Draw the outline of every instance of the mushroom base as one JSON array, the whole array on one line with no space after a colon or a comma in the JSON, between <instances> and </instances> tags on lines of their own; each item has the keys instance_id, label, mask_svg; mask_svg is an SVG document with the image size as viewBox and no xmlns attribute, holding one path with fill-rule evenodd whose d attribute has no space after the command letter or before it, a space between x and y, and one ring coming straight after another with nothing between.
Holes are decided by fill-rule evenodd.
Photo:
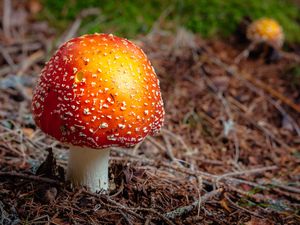
<instances>
[{"instance_id":1,"label":"mushroom base","mask_svg":"<svg viewBox=\"0 0 300 225\"><path fill-rule=\"evenodd\" d=\"M109 159L110 149L102 149L100 150L88 148L86 147L70 146L68 166L67 174L68 178L74 186L82 185L87 187L90 191L95 192L102 190L107 191L109 186L108 171L108 165Z\"/></svg>"}]
</instances>

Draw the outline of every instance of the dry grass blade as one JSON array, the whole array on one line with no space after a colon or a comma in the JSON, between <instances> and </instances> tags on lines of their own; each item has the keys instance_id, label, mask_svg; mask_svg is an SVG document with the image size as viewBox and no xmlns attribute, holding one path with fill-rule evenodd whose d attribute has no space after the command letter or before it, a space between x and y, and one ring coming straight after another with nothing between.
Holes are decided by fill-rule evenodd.
<instances>
[{"instance_id":1,"label":"dry grass blade","mask_svg":"<svg viewBox=\"0 0 300 225\"><path fill-rule=\"evenodd\" d=\"M226 173L222 175L218 176L216 182L220 182L220 180L227 178L225 177L230 177L244 175L248 175L258 173L260 173L271 170L276 170L279 168L276 166L267 166L269 167L258 168L241 171L239 171L228 173Z\"/></svg>"},{"instance_id":2,"label":"dry grass blade","mask_svg":"<svg viewBox=\"0 0 300 225\"><path fill-rule=\"evenodd\" d=\"M86 17L91 16L95 16L100 14L101 13L99 9L97 8L87 8L80 12L78 16L77 16L75 20L71 25L60 38L57 44L57 48L58 47L63 43L76 36L77 31L78 33L78 29L79 29L83 19Z\"/></svg>"},{"instance_id":3,"label":"dry grass blade","mask_svg":"<svg viewBox=\"0 0 300 225\"><path fill-rule=\"evenodd\" d=\"M3 5L4 3L3 8L3 19L2 17L3 24L4 36L5 34L6 38L10 38L11 37L10 26L11 10L12 7L11 4L12 3L11 0L4 0Z\"/></svg>"},{"instance_id":4,"label":"dry grass blade","mask_svg":"<svg viewBox=\"0 0 300 225\"><path fill-rule=\"evenodd\" d=\"M40 51L37 51L32 54L22 62L21 67L17 73L18 76L20 76L32 65L44 59L45 55L44 51L38 50Z\"/></svg>"}]
</instances>

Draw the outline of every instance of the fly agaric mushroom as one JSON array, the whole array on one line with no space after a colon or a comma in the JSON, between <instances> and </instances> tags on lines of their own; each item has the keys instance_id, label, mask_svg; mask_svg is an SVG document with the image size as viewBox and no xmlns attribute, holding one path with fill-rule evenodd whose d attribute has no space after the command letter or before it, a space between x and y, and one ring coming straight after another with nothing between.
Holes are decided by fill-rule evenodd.
<instances>
[{"instance_id":1,"label":"fly agaric mushroom","mask_svg":"<svg viewBox=\"0 0 300 225\"><path fill-rule=\"evenodd\" d=\"M35 122L45 133L70 146L70 151L67 174L73 185L86 185L91 191L108 190L108 163L111 146L124 147L130 147L142 141L148 134L153 135L158 133L163 123L164 111L158 79L150 62L142 50L130 41L110 34L93 34L75 38L63 44L47 63L40 76L32 99L32 109Z\"/></svg>"},{"instance_id":2,"label":"fly agaric mushroom","mask_svg":"<svg viewBox=\"0 0 300 225\"><path fill-rule=\"evenodd\" d=\"M247 58L252 50L259 44L261 43L266 44L271 47L272 51L272 54L278 53L277 50L278 50L282 47L284 40L284 34L282 29L279 23L273 19L267 18L262 18L253 22L247 27L246 34L247 38L251 41L250 45L241 53L234 59L235 63L239 63L243 58Z\"/></svg>"},{"instance_id":3,"label":"fly agaric mushroom","mask_svg":"<svg viewBox=\"0 0 300 225\"><path fill-rule=\"evenodd\" d=\"M275 48L279 49L282 47L284 40L284 34L282 28L278 22L273 19L269 18L262 18L253 22L248 26L246 34L248 39L253 42L260 43L260 42L264 42L270 45Z\"/></svg>"}]
</instances>

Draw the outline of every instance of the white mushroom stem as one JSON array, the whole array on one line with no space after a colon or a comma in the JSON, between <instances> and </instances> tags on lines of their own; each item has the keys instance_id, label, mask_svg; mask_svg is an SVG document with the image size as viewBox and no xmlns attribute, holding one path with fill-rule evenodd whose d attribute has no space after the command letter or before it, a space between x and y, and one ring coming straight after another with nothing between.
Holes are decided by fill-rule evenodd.
<instances>
[{"instance_id":1,"label":"white mushroom stem","mask_svg":"<svg viewBox=\"0 0 300 225\"><path fill-rule=\"evenodd\" d=\"M102 190L107 191L109 186L108 171L108 165L110 152L110 148L104 149L95 149L84 147L70 146L68 166L68 170L67 175L69 179L74 186L82 185L87 187L90 191L95 192Z\"/></svg>"}]
</instances>

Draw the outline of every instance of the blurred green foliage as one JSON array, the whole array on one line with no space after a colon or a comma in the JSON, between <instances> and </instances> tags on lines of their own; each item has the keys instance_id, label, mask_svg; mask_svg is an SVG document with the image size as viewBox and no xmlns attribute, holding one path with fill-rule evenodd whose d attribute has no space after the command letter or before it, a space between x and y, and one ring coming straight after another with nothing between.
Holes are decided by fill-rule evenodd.
<instances>
[{"instance_id":1,"label":"blurred green foliage","mask_svg":"<svg viewBox=\"0 0 300 225\"><path fill-rule=\"evenodd\" d=\"M298 64L294 64L289 67L284 75L288 77L287 78L290 82L291 87L297 90L299 90L300 86L300 65Z\"/></svg>"},{"instance_id":2,"label":"blurred green foliage","mask_svg":"<svg viewBox=\"0 0 300 225\"><path fill-rule=\"evenodd\" d=\"M299 28L300 14L300 7L288 0L251 0L247 1L241 0L165 0L161 1L157 0L148 1L136 0L115 1L107 0L41 0L45 8L41 14L43 19L48 19L56 27L63 30L70 24L82 9L93 7L99 8L102 12L97 16L91 17L85 20L80 31L82 33L105 32L112 32L118 35L122 35L130 38L135 36L140 33L143 34L149 32L154 22L163 14L169 11L164 21L168 28L175 28L179 26L183 26L196 33L200 33L204 37L209 37L218 36L225 37L233 33L243 17L248 16L254 19L262 17L270 17L274 18L280 22L284 29L288 42L300 42Z\"/></svg>"}]
</instances>

